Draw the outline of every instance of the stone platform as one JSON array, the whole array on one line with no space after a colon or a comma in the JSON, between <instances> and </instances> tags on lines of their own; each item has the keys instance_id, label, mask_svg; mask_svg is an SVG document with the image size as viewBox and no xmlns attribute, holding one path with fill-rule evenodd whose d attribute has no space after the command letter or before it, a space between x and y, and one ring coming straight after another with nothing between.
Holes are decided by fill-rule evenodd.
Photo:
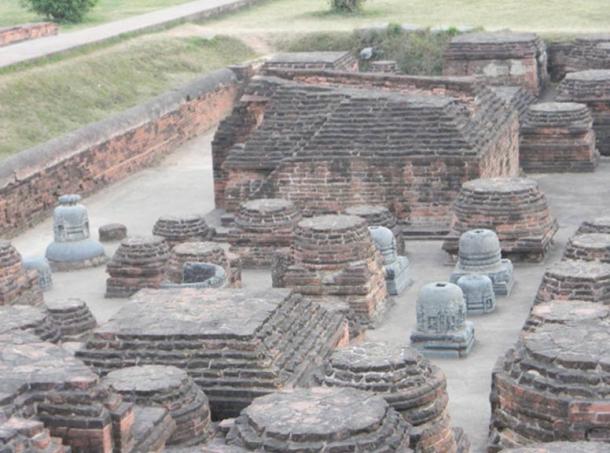
<instances>
[{"instance_id":1,"label":"stone platform","mask_svg":"<svg viewBox=\"0 0 610 453\"><path fill-rule=\"evenodd\" d=\"M346 71L358 71L358 61L349 51L320 51L318 52L289 52L276 54L267 59L263 67L264 70L275 69L332 69Z\"/></svg>"},{"instance_id":2,"label":"stone platform","mask_svg":"<svg viewBox=\"0 0 610 453\"><path fill-rule=\"evenodd\" d=\"M574 322L580 322L601 319L607 319L610 315L610 308L604 305L588 301L570 300L553 300L533 306L529 316L525 323L523 331L532 331L545 324L566 324Z\"/></svg>"},{"instance_id":3,"label":"stone platform","mask_svg":"<svg viewBox=\"0 0 610 453\"><path fill-rule=\"evenodd\" d=\"M79 341L93 330L97 326L97 322L86 303L79 299L71 298L62 300L55 300L47 302L46 306L54 323L58 328L63 341Z\"/></svg>"},{"instance_id":4,"label":"stone platform","mask_svg":"<svg viewBox=\"0 0 610 453\"><path fill-rule=\"evenodd\" d=\"M220 419L235 416L256 397L306 380L310 370L327 356L337 345L347 341L347 324L343 316L305 298L284 289L252 290L226 289L147 289L139 292L109 321L97 328L77 355L103 375L115 369L138 365L172 365L185 370L209 397L213 418Z\"/></svg>"},{"instance_id":5,"label":"stone platform","mask_svg":"<svg viewBox=\"0 0 610 453\"><path fill-rule=\"evenodd\" d=\"M481 228L495 231L499 238L503 255L513 261L541 261L547 253L558 228L557 222L550 212L545 195L541 191L536 181L525 178L491 178L489 179L478 179L464 183L454 205L454 212L450 232L443 243L443 250L456 257L458 251L458 243L460 235L468 230Z\"/></svg>"}]
</instances>

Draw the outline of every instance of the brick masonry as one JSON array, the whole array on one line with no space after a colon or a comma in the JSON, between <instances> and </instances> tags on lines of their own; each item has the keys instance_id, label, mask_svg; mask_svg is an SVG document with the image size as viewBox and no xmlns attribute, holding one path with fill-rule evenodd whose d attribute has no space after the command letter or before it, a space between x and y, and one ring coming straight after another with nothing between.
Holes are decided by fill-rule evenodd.
<instances>
[{"instance_id":1,"label":"brick masonry","mask_svg":"<svg viewBox=\"0 0 610 453\"><path fill-rule=\"evenodd\" d=\"M222 69L209 74L180 89L173 90L113 117L84 127L74 132L24 151L9 158L0 163L0 232L3 236L14 234L44 218L56 204L57 196L64 193L77 193L88 195L143 168L151 165L170 153L181 143L211 128L230 111L238 91L237 79L230 69Z\"/></svg>"},{"instance_id":2,"label":"brick masonry","mask_svg":"<svg viewBox=\"0 0 610 453\"><path fill-rule=\"evenodd\" d=\"M4 27L0 28L0 47L46 36L56 35L58 32L58 27L55 23L49 22L37 23L23 24L11 27Z\"/></svg>"}]
</instances>

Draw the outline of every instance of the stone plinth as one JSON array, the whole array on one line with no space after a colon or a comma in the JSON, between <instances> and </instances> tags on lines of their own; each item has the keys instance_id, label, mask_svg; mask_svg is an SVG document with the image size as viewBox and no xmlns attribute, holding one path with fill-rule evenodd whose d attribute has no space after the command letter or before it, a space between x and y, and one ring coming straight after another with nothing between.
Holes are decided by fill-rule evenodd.
<instances>
[{"instance_id":1,"label":"stone plinth","mask_svg":"<svg viewBox=\"0 0 610 453\"><path fill-rule=\"evenodd\" d=\"M214 234L214 230L208 226L203 217L199 215L187 215L185 216L163 216L158 219L153 228L153 235L161 237L165 239L170 248L180 243L198 241L206 241L211 239Z\"/></svg>"},{"instance_id":2,"label":"stone plinth","mask_svg":"<svg viewBox=\"0 0 610 453\"><path fill-rule=\"evenodd\" d=\"M417 320L417 328L411 335L411 344L425 356L434 357L445 357L458 358L467 356L470 352L475 341L473 324L466 320L467 307L461 289L456 285L446 282L436 282L425 285L418 294L416 306Z\"/></svg>"},{"instance_id":3,"label":"stone plinth","mask_svg":"<svg viewBox=\"0 0 610 453\"><path fill-rule=\"evenodd\" d=\"M358 61L349 51L320 51L318 52L298 52L282 53L276 54L267 59L263 67L264 70L281 69L331 69L345 71L358 71Z\"/></svg>"},{"instance_id":4,"label":"stone plinth","mask_svg":"<svg viewBox=\"0 0 610 453\"><path fill-rule=\"evenodd\" d=\"M377 250L383 255L383 265L385 273L386 284L387 290L390 295L398 295L411 285L412 281L409 270L410 263L406 256L398 256L397 251L396 240L391 230L382 226L369 226L369 230Z\"/></svg>"},{"instance_id":5,"label":"stone plinth","mask_svg":"<svg viewBox=\"0 0 610 453\"><path fill-rule=\"evenodd\" d=\"M544 443L534 444L527 447L517 448L511 448L502 450L502 453L606 453L608 450L608 443L592 442L550 442L548 443Z\"/></svg>"},{"instance_id":6,"label":"stone plinth","mask_svg":"<svg viewBox=\"0 0 610 453\"><path fill-rule=\"evenodd\" d=\"M348 208L345 210L345 214L358 216L365 219L369 227L380 226L390 229L394 235L396 241L397 251L399 255L406 255L405 244L405 240L403 234L403 229L389 209L383 206L375 205L357 205Z\"/></svg>"},{"instance_id":7,"label":"stone plinth","mask_svg":"<svg viewBox=\"0 0 610 453\"><path fill-rule=\"evenodd\" d=\"M332 387L350 387L376 394L382 397L412 425L410 446L416 451L437 452L466 452L470 449L468 440L460 428L452 429L447 409L448 397L446 390L446 379L443 372L413 349L400 347L392 347L384 343L370 343L336 350L315 377L317 385Z\"/></svg>"},{"instance_id":8,"label":"stone plinth","mask_svg":"<svg viewBox=\"0 0 610 453\"><path fill-rule=\"evenodd\" d=\"M53 322L59 329L62 341L80 341L90 333L97 325L96 320L86 303L80 299L72 298L67 299L61 299L47 302L46 306Z\"/></svg>"},{"instance_id":9,"label":"stone plinth","mask_svg":"<svg viewBox=\"0 0 610 453\"><path fill-rule=\"evenodd\" d=\"M600 217L593 219L583 221L576 233L577 235L581 234L590 233L597 233L610 234L610 216L606 217Z\"/></svg>"},{"instance_id":10,"label":"stone plinth","mask_svg":"<svg viewBox=\"0 0 610 453\"><path fill-rule=\"evenodd\" d=\"M371 325L381 320L387 308L388 295L386 287L382 256L376 249L363 218L349 215L325 215L302 220L296 227L294 243L290 253L285 260L277 260L274 272L274 285L291 288L300 293L323 300L336 300L349 303L363 325Z\"/></svg>"},{"instance_id":11,"label":"stone plinth","mask_svg":"<svg viewBox=\"0 0 610 453\"><path fill-rule=\"evenodd\" d=\"M443 71L444 75L457 76L477 75L484 78L489 83L493 85L519 85L528 89L533 95L538 95L544 86L548 78L546 65L547 61L546 46L540 37L533 33L517 33L503 31L499 32L479 32L462 34L453 38L445 52Z\"/></svg>"},{"instance_id":12,"label":"stone plinth","mask_svg":"<svg viewBox=\"0 0 610 453\"><path fill-rule=\"evenodd\" d=\"M533 306L529 316L523 328L524 331L532 331L544 324L556 324L579 323L592 320L601 319L607 319L610 315L610 308L600 304L592 302L575 300L551 300L553 301L543 303Z\"/></svg>"},{"instance_id":13,"label":"stone plinth","mask_svg":"<svg viewBox=\"0 0 610 453\"><path fill-rule=\"evenodd\" d=\"M106 292L105 297L109 298L118 297L129 297L142 288L158 288L163 281L164 269L170 255L170 250L164 239L158 236L136 236L123 240L105 270L110 276L106 282Z\"/></svg>"},{"instance_id":14,"label":"stone plinth","mask_svg":"<svg viewBox=\"0 0 610 453\"><path fill-rule=\"evenodd\" d=\"M492 391L491 395L492 411L489 442L491 452L499 451L503 448L525 446L535 442L558 441L608 440L608 402L610 395L607 345L610 340L610 326L606 320L592 320L578 323L556 324L548 323L528 333L524 333L519 342L498 361L492 375Z\"/></svg>"},{"instance_id":15,"label":"stone plinth","mask_svg":"<svg viewBox=\"0 0 610 453\"><path fill-rule=\"evenodd\" d=\"M118 223L111 223L100 226L98 230L99 238L100 242L106 242L121 241L127 237L127 228L125 225Z\"/></svg>"},{"instance_id":16,"label":"stone plinth","mask_svg":"<svg viewBox=\"0 0 610 453\"><path fill-rule=\"evenodd\" d=\"M458 252L458 261L449 281L456 284L460 278L466 275L473 274L481 274L485 275L491 279L493 286L494 293L498 295L509 295L514 284L513 273L513 266L510 260L501 258L501 252L500 243L497 234L491 230L479 228L465 232L460 236Z\"/></svg>"},{"instance_id":17,"label":"stone plinth","mask_svg":"<svg viewBox=\"0 0 610 453\"><path fill-rule=\"evenodd\" d=\"M541 261L552 244L552 240L558 228L557 222L550 213L546 198L540 190L536 181L525 178L491 178L489 179L478 179L464 183L455 203L451 229L443 244L443 249L453 256L458 254L458 240L461 234L472 229L489 229L496 232L501 242L502 255L515 261Z\"/></svg>"},{"instance_id":18,"label":"stone plinth","mask_svg":"<svg viewBox=\"0 0 610 453\"><path fill-rule=\"evenodd\" d=\"M81 197L75 194L59 196L59 205L54 209L53 220L54 241L47 247L45 255L54 271L66 271L103 265L107 260L103 246L98 242L90 237L90 229L87 209L79 202Z\"/></svg>"},{"instance_id":19,"label":"stone plinth","mask_svg":"<svg viewBox=\"0 0 610 453\"><path fill-rule=\"evenodd\" d=\"M61 332L48 311L42 307L21 306L16 305L14 306L6 306L0 307L0 318L2 322L0 326L0 334L5 334L17 330L21 330L29 332L35 335L43 341L56 342L60 340Z\"/></svg>"},{"instance_id":20,"label":"stone plinth","mask_svg":"<svg viewBox=\"0 0 610 453\"><path fill-rule=\"evenodd\" d=\"M536 296L535 303L547 302L553 300L580 300L610 304L610 264L586 261L565 260L553 264L546 270Z\"/></svg>"},{"instance_id":21,"label":"stone plinth","mask_svg":"<svg viewBox=\"0 0 610 453\"><path fill-rule=\"evenodd\" d=\"M183 279L184 267L186 263L210 263L215 264L223 268L227 277L227 282L230 287L241 287L241 261L239 257L234 254L225 251L222 246L217 243L211 242L187 242L178 245L173 248L165 270L165 277L168 281L176 284L181 283Z\"/></svg>"},{"instance_id":22,"label":"stone plinth","mask_svg":"<svg viewBox=\"0 0 610 453\"><path fill-rule=\"evenodd\" d=\"M564 259L569 259L589 261L599 261L610 264L610 234L602 233L587 233L583 234L578 234L574 236L569 240L564 253Z\"/></svg>"},{"instance_id":23,"label":"stone plinth","mask_svg":"<svg viewBox=\"0 0 610 453\"><path fill-rule=\"evenodd\" d=\"M291 201L280 199L258 199L243 203L235 218L234 226L227 233L226 241L231 244L230 252L239 255L244 266L254 267L271 265L274 250L290 247L293 240L294 230L301 217L299 212Z\"/></svg>"},{"instance_id":24,"label":"stone plinth","mask_svg":"<svg viewBox=\"0 0 610 453\"><path fill-rule=\"evenodd\" d=\"M347 325L344 317L338 313L327 311L324 307L288 290L275 289L260 291L232 289L171 289L153 290L147 289L139 292L108 322L97 328L77 355L97 371L104 374L115 369L138 365L171 365L186 370L208 396L214 419L221 419L235 416L255 398L285 386L293 385L306 379L310 368L329 355L335 346L347 339Z\"/></svg>"},{"instance_id":25,"label":"stone plinth","mask_svg":"<svg viewBox=\"0 0 610 453\"><path fill-rule=\"evenodd\" d=\"M494 311L496 307L496 299L492 280L487 275L481 274L467 274L460 277L456 283L462 290L466 303L467 311L468 315L475 314L486 314Z\"/></svg>"},{"instance_id":26,"label":"stone plinth","mask_svg":"<svg viewBox=\"0 0 610 453\"><path fill-rule=\"evenodd\" d=\"M605 156L610 155L610 70L589 70L577 72L569 73L558 86L556 100L564 102L576 102L586 104L591 111L593 118L593 127L595 131L597 147L600 153Z\"/></svg>"},{"instance_id":27,"label":"stone plinth","mask_svg":"<svg viewBox=\"0 0 610 453\"><path fill-rule=\"evenodd\" d=\"M0 241L0 305L11 305L15 304L34 305L39 305L43 303L43 296L38 282L39 280L38 273L33 270L26 270L23 264L21 256L9 241Z\"/></svg>"},{"instance_id":28,"label":"stone plinth","mask_svg":"<svg viewBox=\"0 0 610 453\"><path fill-rule=\"evenodd\" d=\"M299 389L274 393L254 400L235 421L234 425L227 435L227 443L251 451L333 451L352 452L367 451L412 452L408 447L410 426L404 420L382 397L350 388L319 388Z\"/></svg>"},{"instance_id":29,"label":"stone plinth","mask_svg":"<svg viewBox=\"0 0 610 453\"><path fill-rule=\"evenodd\" d=\"M599 153L596 148L596 142L591 113L585 104L566 102L550 102L531 105L520 128L520 165L527 172L589 172L595 169L599 160Z\"/></svg>"},{"instance_id":30,"label":"stone plinth","mask_svg":"<svg viewBox=\"0 0 610 453\"><path fill-rule=\"evenodd\" d=\"M138 451L138 442L133 433L134 416L133 405L122 401L121 397L100 384L98 376L67 350L41 340L27 332L15 331L0 334L0 391L4 396L0 409L6 417L17 416L37 419L49 429L52 436L62 438L64 444L70 446L73 453L109 452L113 451L124 452Z\"/></svg>"},{"instance_id":31,"label":"stone plinth","mask_svg":"<svg viewBox=\"0 0 610 453\"><path fill-rule=\"evenodd\" d=\"M193 381L185 371L175 367L169 366L146 365L121 369L110 373L101 381L114 391L122 395L124 400L148 407L162 407L168 410L176 425L176 429L168 441L168 445L195 445L206 441L210 434L210 412L207 398L203 392Z\"/></svg>"},{"instance_id":32,"label":"stone plinth","mask_svg":"<svg viewBox=\"0 0 610 453\"><path fill-rule=\"evenodd\" d=\"M46 258L42 257L33 257L29 258L25 258L23 261L23 265L26 270L35 270L38 276L38 284L40 288L43 292L52 289L53 285L52 273L49 262Z\"/></svg>"}]
</instances>

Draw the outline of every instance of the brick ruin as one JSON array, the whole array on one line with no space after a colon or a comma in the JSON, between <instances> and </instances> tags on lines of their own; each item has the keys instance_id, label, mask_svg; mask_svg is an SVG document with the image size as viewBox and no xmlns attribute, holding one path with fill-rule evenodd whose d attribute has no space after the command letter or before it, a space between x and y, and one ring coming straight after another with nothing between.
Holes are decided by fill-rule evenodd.
<instances>
[{"instance_id":1,"label":"brick ruin","mask_svg":"<svg viewBox=\"0 0 610 453\"><path fill-rule=\"evenodd\" d=\"M97 326L97 322L94 316L85 302L79 299L73 298L62 299L46 302L46 306L53 321L59 330L61 337L63 341L80 341L87 335Z\"/></svg>"},{"instance_id":2,"label":"brick ruin","mask_svg":"<svg viewBox=\"0 0 610 453\"><path fill-rule=\"evenodd\" d=\"M523 178L494 178L490 179L479 179L466 182L456 200L453 209L454 213L450 231L441 248L453 256L457 255L459 239L462 233L472 229L489 229L496 232L500 241L503 255L514 261L542 261L551 245L553 237L558 229L558 224L550 212L544 195L535 180Z\"/></svg>"},{"instance_id":3,"label":"brick ruin","mask_svg":"<svg viewBox=\"0 0 610 453\"><path fill-rule=\"evenodd\" d=\"M400 72L397 62L394 60L376 60L378 61L373 61L368 64L367 71L372 72L391 73L391 74Z\"/></svg>"},{"instance_id":4,"label":"brick ruin","mask_svg":"<svg viewBox=\"0 0 610 453\"><path fill-rule=\"evenodd\" d=\"M402 227L398 222L396 218L389 209L383 206L367 205L356 205L346 209L345 214L357 216L364 218L369 227L381 226L387 228L392 231L396 241L397 251L398 255L405 255L405 240L403 236L403 231Z\"/></svg>"},{"instance_id":5,"label":"brick ruin","mask_svg":"<svg viewBox=\"0 0 610 453\"><path fill-rule=\"evenodd\" d=\"M553 300L533 306L523 328L524 332L530 332L535 330L545 324L559 324L564 325L571 322L579 322L603 319L607 319L610 315L610 308L601 304L588 301L574 300Z\"/></svg>"},{"instance_id":6,"label":"brick ruin","mask_svg":"<svg viewBox=\"0 0 610 453\"><path fill-rule=\"evenodd\" d=\"M123 240L105 269L109 276L106 283L106 292L105 297L109 298L122 297L129 297L142 288L159 288L164 278L165 267L170 255L170 250L164 238L157 236L133 236Z\"/></svg>"},{"instance_id":7,"label":"brick ruin","mask_svg":"<svg viewBox=\"0 0 610 453\"><path fill-rule=\"evenodd\" d=\"M562 80L567 73L593 69L610 69L610 34L586 34L567 41L554 42L549 45L549 70L552 80L558 82Z\"/></svg>"},{"instance_id":8,"label":"brick ruin","mask_svg":"<svg viewBox=\"0 0 610 453\"><path fill-rule=\"evenodd\" d=\"M183 283L184 268L186 263L210 263L215 264L223 268L227 277L228 286L237 288L241 287L241 260L239 256L225 250L220 244L213 242L185 242L174 247L171 252L170 256L165 268L165 280L176 284Z\"/></svg>"},{"instance_id":9,"label":"brick ruin","mask_svg":"<svg viewBox=\"0 0 610 453\"><path fill-rule=\"evenodd\" d=\"M496 92L473 78L449 78L307 70L294 71L266 70L265 75L252 77L230 116L220 124L212 144L216 206L230 212L237 212L243 202L257 198L282 198L292 200L305 216L338 213L354 205L370 204L388 207L404 227L405 234L427 237L447 233L450 220L450 208L463 182L480 177L515 176L518 172L518 116Z\"/></svg>"},{"instance_id":10,"label":"brick ruin","mask_svg":"<svg viewBox=\"0 0 610 453\"><path fill-rule=\"evenodd\" d=\"M564 254L564 259L569 259L589 261L599 261L610 264L610 234L598 233L586 233L584 234L578 234L569 239Z\"/></svg>"},{"instance_id":11,"label":"brick ruin","mask_svg":"<svg viewBox=\"0 0 610 453\"><path fill-rule=\"evenodd\" d=\"M35 23L23 24L10 27L0 27L0 47L42 37L56 35L58 32L58 25L52 22L41 22L39 23Z\"/></svg>"},{"instance_id":12,"label":"brick ruin","mask_svg":"<svg viewBox=\"0 0 610 453\"><path fill-rule=\"evenodd\" d=\"M280 199L257 199L242 203L231 225L226 233L225 240L231 245L230 252L240 256L243 265L250 267L268 266L272 264L273 255L276 250L290 247L293 241L294 229L302 217L300 213L291 201Z\"/></svg>"},{"instance_id":13,"label":"brick ruin","mask_svg":"<svg viewBox=\"0 0 610 453\"><path fill-rule=\"evenodd\" d=\"M208 399L201 389L195 384L186 371L170 366L147 365L125 368L111 372L103 378L102 383L123 397L127 401L151 407L161 407L167 409L175 423L175 430L167 442L168 445L177 445L186 446L200 444L208 440L212 431Z\"/></svg>"},{"instance_id":14,"label":"brick ruin","mask_svg":"<svg viewBox=\"0 0 610 453\"><path fill-rule=\"evenodd\" d=\"M610 333L608 320L596 319L563 324L546 323L533 331L524 333L518 343L499 360L492 374L492 413L489 442L489 452L496 452L508 447L526 446L534 442L555 441L609 441L610 437L608 422L609 374L606 348Z\"/></svg>"},{"instance_id":15,"label":"brick ruin","mask_svg":"<svg viewBox=\"0 0 610 453\"><path fill-rule=\"evenodd\" d=\"M264 69L275 69L292 70L305 69L328 70L351 71L358 71L358 61L349 51L320 51L318 52L289 52L276 54L267 59L264 64Z\"/></svg>"},{"instance_id":16,"label":"brick ruin","mask_svg":"<svg viewBox=\"0 0 610 453\"><path fill-rule=\"evenodd\" d=\"M477 75L485 79L487 83L494 85L517 85L525 88L535 95L539 95L548 78L546 45L540 37L533 33L503 32L479 32L462 34L453 38L445 52L444 57L443 73L447 76L462 76Z\"/></svg>"},{"instance_id":17,"label":"brick ruin","mask_svg":"<svg viewBox=\"0 0 610 453\"><path fill-rule=\"evenodd\" d=\"M597 148L602 155L606 156L610 155L610 70L589 70L585 71L577 72L567 74L557 88L557 101L582 103L587 105L591 111L593 118L593 127L595 131Z\"/></svg>"},{"instance_id":18,"label":"brick ruin","mask_svg":"<svg viewBox=\"0 0 610 453\"><path fill-rule=\"evenodd\" d=\"M26 270L23 265L22 257L9 241L2 240L0 243L0 305L26 304L27 305L39 305L43 303L43 297L42 292L38 284L38 273L34 270Z\"/></svg>"},{"instance_id":19,"label":"brick ruin","mask_svg":"<svg viewBox=\"0 0 610 453\"><path fill-rule=\"evenodd\" d=\"M530 106L520 130L520 165L527 172L560 172L593 171L597 166L599 159L591 113L585 104L549 102L537 104Z\"/></svg>"},{"instance_id":20,"label":"brick ruin","mask_svg":"<svg viewBox=\"0 0 610 453\"><path fill-rule=\"evenodd\" d=\"M0 406L0 429L4 435L0 438L0 444L14 449L9 451L23 451L18 448L19 444L31 442L42 451L67 452L68 448L61 449L61 443L70 447L72 453L108 453L112 452L129 453L143 453L162 449L167 439L174 429L174 423L166 410L136 406L122 400L120 396L101 384L99 377L68 351L46 342L27 332L15 331L0 334L0 388L4 397ZM25 432L31 440L18 439ZM47 428L54 439L50 439L43 427ZM42 448L47 443L48 450Z\"/></svg>"},{"instance_id":21,"label":"brick ruin","mask_svg":"<svg viewBox=\"0 0 610 453\"><path fill-rule=\"evenodd\" d=\"M0 328L0 333L2 335L16 331L24 331L36 336L42 340L55 343L61 340L61 332L54 319L48 311L43 307L38 307L15 305L13 306L6 306L0 307L0 317L2 321Z\"/></svg>"},{"instance_id":22,"label":"brick ruin","mask_svg":"<svg viewBox=\"0 0 610 453\"><path fill-rule=\"evenodd\" d=\"M164 238L169 247L172 248L180 243L186 242L211 240L214 235L214 230L208 226L203 217L198 215L187 215L183 216L163 216L158 219L153 228L153 235Z\"/></svg>"},{"instance_id":23,"label":"brick ruin","mask_svg":"<svg viewBox=\"0 0 610 453\"><path fill-rule=\"evenodd\" d=\"M322 305L284 289L271 289L258 291L234 289L164 289L156 290L146 289L137 293L106 323L97 328L84 346L75 354L102 375L120 368L141 365L171 365L185 370L209 398L213 418L218 420L235 416L255 398L285 387L306 381L312 369L329 355L336 345L345 344L348 335L346 319L340 313L327 310Z\"/></svg>"},{"instance_id":24,"label":"brick ruin","mask_svg":"<svg viewBox=\"0 0 610 453\"><path fill-rule=\"evenodd\" d=\"M392 347L383 343L367 343L340 349L334 352L315 376L316 384L328 387L351 387L381 396L412 426L410 447L417 451L452 453L469 451L470 443L460 428L451 428L451 422L447 407L448 401L445 376L442 370L423 357L413 349L404 347Z\"/></svg>"},{"instance_id":25,"label":"brick ruin","mask_svg":"<svg viewBox=\"0 0 610 453\"><path fill-rule=\"evenodd\" d=\"M342 215L326 215L303 219L296 227L293 246L289 252L278 252L274 262L274 286L291 288L300 293L318 300L343 302L348 304L363 325L374 325L382 319L389 305L381 254L376 250L364 219L356 216Z\"/></svg>"},{"instance_id":26,"label":"brick ruin","mask_svg":"<svg viewBox=\"0 0 610 453\"><path fill-rule=\"evenodd\" d=\"M528 447L516 448L512 449L512 448L502 450L502 453L602 453L606 452L608 448L607 444L598 442L551 442L547 443L534 444Z\"/></svg>"},{"instance_id":27,"label":"brick ruin","mask_svg":"<svg viewBox=\"0 0 610 453\"><path fill-rule=\"evenodd\" d=\"M610 234L610 216L606 217L599 217L583 221L576 233L577 235L589 233L595 233Z\"/></svg>"},{"instance_id":28,"label":"brick ruin","mask_svg":"<svg viewBox=\"0 0 610 453\"><path fill-rule=\"evenodd\" d=\"M227 436L227 445L240 447L247 451L333 451L356 452L362 451L381 452L413 452L408 448L410 426L382 397L350 388L317 388L310 389L298 389L274 393L254 400L235 421Z\"/></svg>"},{"instance_id":29,"label":"brick ruin","mask_svg":"<svg viewBox=\"0 0 610 453\"><path fill-rule=\"evenodd\" d=\"M540 303L558 299L565 300L571 299L589 301L605 304L610 304L610 264L591 261L564 260L554 263L546 270L535 298L535 303Z\"/></svg>"}]
</instances>

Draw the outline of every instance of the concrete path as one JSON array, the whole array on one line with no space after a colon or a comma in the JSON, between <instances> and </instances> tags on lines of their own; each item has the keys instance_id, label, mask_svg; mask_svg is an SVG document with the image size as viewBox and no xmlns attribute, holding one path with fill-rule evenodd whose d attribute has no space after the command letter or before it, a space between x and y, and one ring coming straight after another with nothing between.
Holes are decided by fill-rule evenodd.
<instances>
[{"instance_id":1,"label":"concrete path","mask_svg":"<svg viewBox=\"0 0 610 453\"><path fill-rule=\"evenodd\" d=\"M166 26L173 23L202 19L240 8L255 3L257 0L198 0L187 3L141 15L136 16L76 31L65 33L24 42L0 48L0 68L30 61L85 46L102 42L128 33L145 31Z\"/></svg>"},{"instance_id":2,"label":"concrete path","mask_svg":"<svg viewBox=\"0 0 610 453\"><path fill-rule=\"evenodd\" d=\"M553 213L558 219L560 226L555 245L545 264L515 264L516 285L511 296L499 298L497 312L474 318L477 342L470 356L463 360L434 359L447 375L451 414L454 425L463 427L473 443L472 453L484 452L490 414L489 395L492 369L497 359L515 342L532 303L546 266L560 257L566 242L584 218L610 214L610 159L605 159L595 173L535 175L548 199ZM157 167L145 170L84 200L89 210L93 236L97 237L97 226L112 221L126 223L131 234L151 234L153 225L158 217L165 214L208 213L213 207L213 187L210 149L211 133L187 143ZM448 279L452 269L448 266L439 241L409 241L406 245L416 283L398 298L386 321L378 328L367 333L368 339L396 344L408 344L410 332L415 326L415 301L419 288L427 282ZM104 322L125 304L125 299L104 299L106 273L103 267L75 272L54 274L55 289L45 294L45 300L76 296L86 301L100 322ZM14 239L13 243L23 255L43 254L46 246L52 239L52 220L48 220ZM270 272L266 270L244 270L243 275L244 288L267 288L271 286ZM115 244L106 248L109 255L117 248Z\"/></svg>"}]
</instances>

